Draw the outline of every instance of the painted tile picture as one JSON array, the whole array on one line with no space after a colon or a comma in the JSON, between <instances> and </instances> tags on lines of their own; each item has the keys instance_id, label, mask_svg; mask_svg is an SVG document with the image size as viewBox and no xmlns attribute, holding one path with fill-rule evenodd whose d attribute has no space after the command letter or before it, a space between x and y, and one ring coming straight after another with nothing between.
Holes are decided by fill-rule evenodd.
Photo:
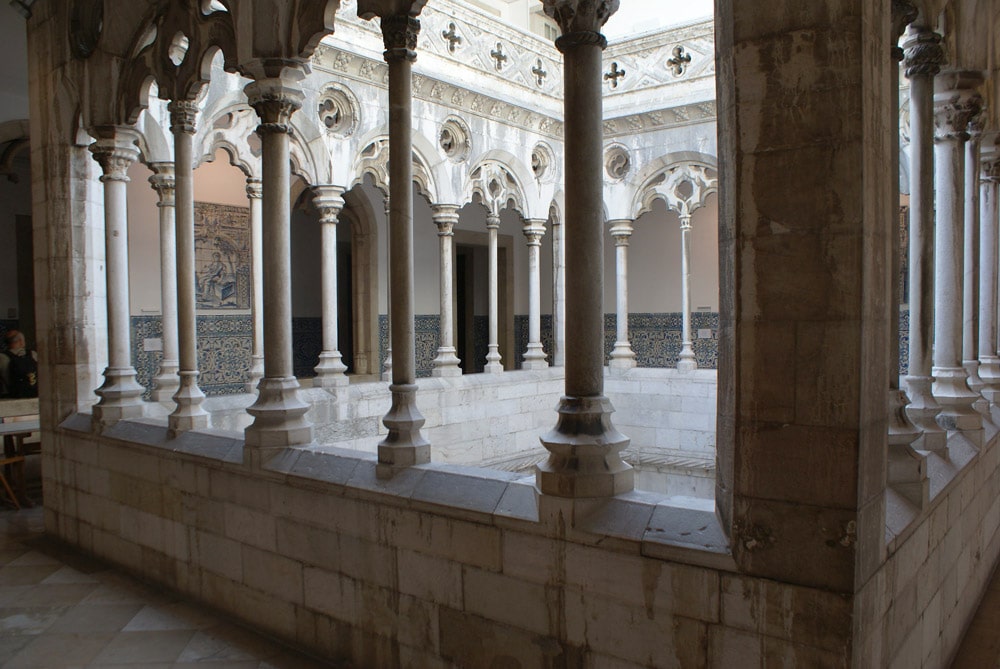
<instances>
[{"instance_id":1,"label":"painted tile picture","mask_svg":"<svg viewBox=\"0 0 1000 669\"><path fill-rule=\"evenodd\" d=\"M196 202L194 207L195 223L195 267L197 308L207 310L225 309L249 310L251 302L251 284L250 280L251 262L250 251L249 209L245 207Z\"/></svg>"}]
</instances>

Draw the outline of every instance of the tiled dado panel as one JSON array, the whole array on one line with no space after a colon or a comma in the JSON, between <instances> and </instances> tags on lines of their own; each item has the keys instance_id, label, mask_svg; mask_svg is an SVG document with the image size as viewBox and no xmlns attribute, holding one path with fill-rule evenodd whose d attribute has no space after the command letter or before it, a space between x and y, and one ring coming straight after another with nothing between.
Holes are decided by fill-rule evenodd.
<instances>
[{"instance_id":1,"label":"tiled dado panel","mask_svg":"<svg viewBox=\"0 0 1000 669\"><path fill-rule=\"evenodd\" d=\"M198 343L199 385L206 395L236 394L244 392L252 353L252 321L249 314L236 315L199 315L196 319ZM146 388L145 396L147 400L162 357L162 351L145 351L144 340L162 338L162 324L160 316L132 316L131 324L132 361L136 369L138 382Z\"/></svg>"},{"instance_id":2,"label":"tiled dado panel","mask_svg":"<svg viewBox=\"0 0 1000 669\"><path fill-rule=\"evenodd\" d=\"M433 368L433 361L436 356L439 345L440 319L438 315L415 315L415 343L416 377L429 377ZM379 335L379 369L383 368L387 353L389 343L388 322L388 315L380 314L378 319Z\"/></svg>"},{"instance_id":3,"label":"tiled dado panel","mask_svg":"<svg viewBox=\"0 0 1000 669\"><path fill-rule=\"evenodd\" d=\"M682 316L680 312L667 313L630 313L628 319L630 343L639 367L675 367L681 347L682 335ZM698 366L705 369L713 369L717 367L718 348L717 344L719 317L718 312L693 312L692 317L693 346ZM615 314L605 314L605 355L608 360L615 344L617 319ZM710 338L698 338L699 330L710 330Z\"/></svg>"}]
</instances>

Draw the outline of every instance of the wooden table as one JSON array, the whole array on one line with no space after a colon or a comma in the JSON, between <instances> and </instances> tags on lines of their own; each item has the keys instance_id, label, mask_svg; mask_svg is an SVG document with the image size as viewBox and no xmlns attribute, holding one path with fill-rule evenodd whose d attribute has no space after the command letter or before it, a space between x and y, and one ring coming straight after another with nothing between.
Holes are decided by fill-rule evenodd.
<instances>
[{"instance_id":1,"label":"wooden table","mask_svg":"<svg viewBox=\"0 0 1000 669\"><path fill-rule=\"evenodd\" d=\"M3 456L0 460L0 483L15 507L20 509L22 504L31 505L26 495L26 485L24 473L24 464L26 453L24 441L32 434L40 430L40 424L38 418L28 420L0 423L0 433L3 437ZM8 474L14 482L14 490L7 479Z\"/></svg>"}]
</instances>

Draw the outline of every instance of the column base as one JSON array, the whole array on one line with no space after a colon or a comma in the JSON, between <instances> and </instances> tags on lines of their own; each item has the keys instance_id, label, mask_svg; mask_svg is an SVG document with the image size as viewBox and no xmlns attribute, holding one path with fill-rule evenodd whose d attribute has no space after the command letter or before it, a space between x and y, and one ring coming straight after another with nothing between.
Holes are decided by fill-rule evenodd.
<instances>
[{"instance_id":1,"label":"column base","mask_svg":"<svg viewBox=\"0 0 1000 669\"><path fill-rule=\"evenodd\" d=\"M997 404L1000 400L1000 357L994 356L981 356L979 363L978 373L983 385L979 392L986 400L992 404Z\"/></svg>"},{"instance_id":2,"label":"column base","mask_svg":"<svg viewBox=\"0 0 1000 669\"><path fill-rule=\"evenodd\" d=\"M179 376L179 386L172 399L177 404L174 410L168 417L168 433L172 439L178 434L188 430L206 428L209 423L209 414L200 406L206 397L197 384L197 380L200 374L196 371L180 371Z\"/></svg>"},{"instance_id":3,"label":"column base","mask_svg":"<svg viewBox=\"0 0 1000 669\"><path fill-rule=\"evenodd\" d=\"M498 345L492 344L489 347L489 351L486 357L486 363L484 369L484 373L498 374L504 371L501 361L501 357L498 349Z\"/></svg>"},{"instance_id":4,"label":"column base","mask_svg":"<svg viewBox=\"0 0 1000 669\"><path fill-rule=\"evenodd\" d=\"M258 400L246 410L254 418L254 422L245 429L245 443L248 448L281 448L313 443L313 427L304 415L311 408L298 397L299 384L295 377L264 377L258 385Z\"/></svg>"},{"instance_id":5,"label":"column base","mask_svg":"<svg viewBox=\"0 0 1000 669\"><path fill-rule=\"evenodd\" d=\"M628 446L630 440L614 428L611 422L612 404L605 396L575 397L563 396L559 402L557 426L541 438L541 443L550 453L548 459L536 467L536 485L543 494L572 498L611 497L634 490L634 470L621 459L620 451Z\"/></svg>"},{"instance_id":6,"label":"column base","mask_svg":"<svg viewBox=\"0 0 1000 669\"><path fill-rule=\"evenodd\" d=\"M437 356L433 361L433 368L431 374L434 377L454 377L462 375L462 370L460 366L460 361L456 354L456 349L453 347L439 347Z\"/></svg>"},{"instance_id":7,"label":"column base","mask_svg":"<svg viewBox=\"0 0 1000 669\"><path fill-rule=\"evenodd\" d=\"M120 420L142 417L144 413L143 401L141 397L145 389L136 382L136 370L131 367L119 368L107 367L104 372L105 381L101 387L94 391L100 398L99 402L93 406L92 420L94 428L97 432L112 425Z\"/></svg>"},{"instance_id":8,"label":"column base","mask_svg":"<svg viewBox=\"0 0 1000 669\"><path fill-rule=\"evenodd\" d=\"M388 434L378 446L378 462L376 466L376 477L382 479L392 478L399 470L416 465L430 462L430 445L423 437L420 430L425 420L416 405L416 396L417 386L413 384L394 384L389 387L392 398L392 403L389 411L383 418L383 423L388 429Z\"/></svg>"},{"instance_id":9,"label":"column base","mask_svg":"<svg viewBox=\"0 0 1000 669\"><path fill-rule=\"evenodd\" d=\"M349 384L349 380L345 373L347 368L342 362L342 356L338 350L320 352L319 363L315 368L317 375L313 380L313 387L326 388L331 388L347 386Z\"/></svg>"},{"instance_id":10,"label":"column base","mask_svg":"<svg viewBox=\"0 0 1000 669\"><path fill-rule=\"evenodd\" d=\"M967 384L970 389L977 394L981 393L984 383L980 377L979 372L979 360L963 360L962 365L966 372L967 376Z\"/></svg>"},{"instance_id":11,"label":"column base","mask_svg":"<svg viewBox=\"0 0 1000 669\"><path fill-rule=\"evenodd\" d=\"M264 374L263 356L253 355L252 362L245 388L247 393L253 393L257 392L258 385Z\"/></svg>"},{"instance_id":12,"label":"column base","mask_svg":"<svg viewBox=\"0 0 1000 669\"><path fill-rule=\"evenodd\" d=\"M180 383L178 375L179 369L177 360L174 361L163 361L160 366L157 374L153 380L154 387L150 394L152 400L156 402L170 402L177 391Z\"/></svg>"},{"instance_id":13,"label":"column base","mask_svg":"<svg viewBox=\"0 0 1000 669\"><path fill-rule=\"evenodd\" d=\"M927 451L942 452L947 451L947 436L936 420L941 408L931 392L934 377L926 376L905 376L904 381L910 402L905 408L907 416L917 429L922 433L914 443L914 448Z\"/></svg>"},{"instance_id":14,"label":"column base","mask_svg":"<svg viewBox=\"0 0 1000 669\"><path fill-rule=\"evenodd\" d=\"M545 352L541 343L534 342L528 344L527 349L523 356L522 369L527 370L536 370L545 369L549 366L547 361Z\"/></svg>"},{"instance_id":15,"label":"column base","mask_svg":"<svg viewBox=\"0 0 1000 669\"><path fill-rule=\"evenodd\" d=\"M942 407L937 417L938 424L945 430L978 430L982 428L982 416L973 407L974 402L979 398L978 394L971 391L967 383L968 376L964 367L933 367L932 372L934 379L932 390L934 397Z\"/></svg>"},{"instance_id":16,"label":"column base","mask_svg":"<svg viewBox=\"0 0 1000 669\"><path fill-rule=\"evenodd\" d=\"M927 456L914 450L913 443L922 435L908 418L906 411L909 399L903 390L889 390L888 483L913 504L922 509L929 504L929 480L926 463Z\"/></svg>"},{"instance_id":17,"label":"column base","mask_svg":"<svg viewBox=\"0 0 1000 669\"><path fill-rule=\"evenodd\" d=\"M690 342L683 342L681 351L678 357L677 370L683 372L694 371L698 367L695 354L694 353Z\"/></svg>"},{"instance_id":18,"label":"column base","mask_svg":"<svg viewBox=\"0 0 1000 669\"><path fill-rule=\"evenodd\" d=\"M610 355L609 368L615 370L625 370L637 367L635 352L631 349L630 342L626 341L616 341L613 349Z\"/></svg>"}]
</instances>

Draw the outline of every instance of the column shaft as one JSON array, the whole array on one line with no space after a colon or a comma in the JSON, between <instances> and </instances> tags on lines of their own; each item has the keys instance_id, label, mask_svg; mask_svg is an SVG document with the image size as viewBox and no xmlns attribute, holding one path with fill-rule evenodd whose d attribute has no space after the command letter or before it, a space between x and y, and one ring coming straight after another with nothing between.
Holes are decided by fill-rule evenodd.
<instances>
[{"instance_id":1,"label":"column shaft","mask_svg":"<svg viewBox=\"0 0 1000 669\"><path fill-rule=\"evenodd\" d=\"M342 362L342 356L339 350L339 342L337 266L337 224L339 215L343 207L342 189L331 186L317 186L314 202L320 214L321 236L322 331L322 350L315 370L317 374L313 382L316 387L340 387L348 385L349 381L345 373L346 367Z\"/></svg>"},{"instance_id":2,"label":"column shaft","mask_svg":"<svg viewBox=\"0 0 1000 669\"><path fill-rule=\"evenodd\" d=\"M965 154L964 183L965 189L963 283L963 335L962 362L968 374L968 385L975 392L980 393L984 385L978 373L979 364L978 357L979 277L980 228L979 223L980 210L979 193L979 159L981 132L981 125L965 144Z\"/></svg>"},{"instance_id":3,"label":"column shaft","mask_svg":"<svg viewBox=\"0 0 1000 669\"><path fill-rule=\"evenodd\" d=\"M454 226L458 219L458 207L453 205L436 205L432 208L434 220L438 228L440 252L440 283L440 343L437 356L433 362L434 368L431 375L438 377L449 376L460 376L462 373L456 353L454 338Z\"/></svg>"},{"instance_id":4,"label":"column shaft","mask_svg":"<svg viewBox=\"0 0 1000 669\"><path fill-rule=\"evenodd\" d=\"M528 342L522 365L523 369L543 369L548 367L545 352L541 342L541 306L540 253L541 239L545 231L544 222L540 221L535 222L529 221L524 227L524 233L527 240L528 259L529 309Z\"/></svg>"},{"instance_id":5,"label":"column shaft","mask_svg":"<svg viewBox=\"0 0 1000 669\"><path fill-rule=\"evenodd\" d=\"M616 340L610 356L609 368L617 370L630 369L636 366L635 355L631 348L628 331L628 265L627 260L630 237L633 231L632 222L627 220L611 222L611 232L616 248Z\"/></svg>"},{"instance_id":6,"label":"column shaft","mask_svg":"<svg viewBox=\"0 0 1000 669\"><path fill-rule=\"evenodd\" d=\"M564 366L565 362L565 261L564 226L556 215L551 216L553 241L552 249L553 259L553 305L552 310L553 366Z\"/></svg>"},{"instance_id":7,"label":"column shaft","mask_svg":"<svg viewBox=\"0 0 1000 669\"><path fill-rule=\"evenodd\" d=\"M175 155L176 211L176 268L179 371L179 386L173 397L176 407L168 418L168 426L171 434L208 426L208 414L201 406L204 396L197 383L199 376L197 354L194 216L193 171L193 139L197 109L196 103L188 100L176 100L169 103Z\"/></svg>"},{"instance_id":8,"label":"column shaft","mask_svg":"<svg viewBox=\"0 0 1000 669\"><path fill-rule=\"evenodd\" d=\"M997 354L998 280L998 209L997 200L1000 175L1000 162L992 155L992 160L983 163L983 177L981 181L980 206L980 246L979 269L980 273L979 358L979 375L984 384L981 392L985 399L994 404L1000 401L1000 358Z\"/></svg>"},{"instance_id":9,"label":"column shaft","mask_svg":"<svg viewBox=\"0 0 1000 669\"><path fill-rule=\"evenodd\" d=\"M175 197L174 165L170 163L153 164L154 173L148 180L158 195L160 258L161 302L161 328L162 358L151 395L153 401L164 402L170 401L179 386L179 376L177 310Z\"/></svg>"},{"instance_id":10,"label":"column shaft","mask_svg":"<svg viewBox=\"0 0 1000 669\"><path fill-rule=\"evenodd\" d=\"M690 247L691 215L681 215L681 257L682 291L682 343L677 365L678 371L690 371L698 368L692 344L691 313Z\"/></svg>"},{"instance_id":11,"label":"column shaft","mask_svg":"<svg viewBox=\"0 0 1000 669\"><path fill-rule=\"evenodd\" d=\"M500 222L499 216L491 212L487 217L488 243L488 299L489 303L488 346L485 368L485 373L501 373L503 368L499 351L499 330L498 326L499 312L498 257L498 233Z\"/></svg>"},{"instance_id":12,"label":"column shaft","mask_svg":"<svg viewBox=\"0 0 1000 669\"><path fill-rule=\"evenodd\" d=\"M127 169L138 157L138 150L135 145L136 133L128 128L98 128L93 134L98 138L89 148L103 169L101 180L104 186L105 257L106 269L108 353L108 365L104 372L105 382L95 392L100 398L93 410L94 429L100 430L122 419L141 416L143 412L141 397L144 389L135 381L136 373L131 363L128 266Z\"/></svg>"},{"instance_id":13,"label":"column shaft","mask_svg":"<svg viewBox=\"0 0 1000 669\"><path fill-rule=\"evenodd\" d=\"M251 365L246 386L247 392L256 392L259 381L264 376L263 331L263 269L262 192L261 179L248 178L246 188L249 204L251 243L251 255L252 315L253 336Z\"/></svg>"}]
</instances>

